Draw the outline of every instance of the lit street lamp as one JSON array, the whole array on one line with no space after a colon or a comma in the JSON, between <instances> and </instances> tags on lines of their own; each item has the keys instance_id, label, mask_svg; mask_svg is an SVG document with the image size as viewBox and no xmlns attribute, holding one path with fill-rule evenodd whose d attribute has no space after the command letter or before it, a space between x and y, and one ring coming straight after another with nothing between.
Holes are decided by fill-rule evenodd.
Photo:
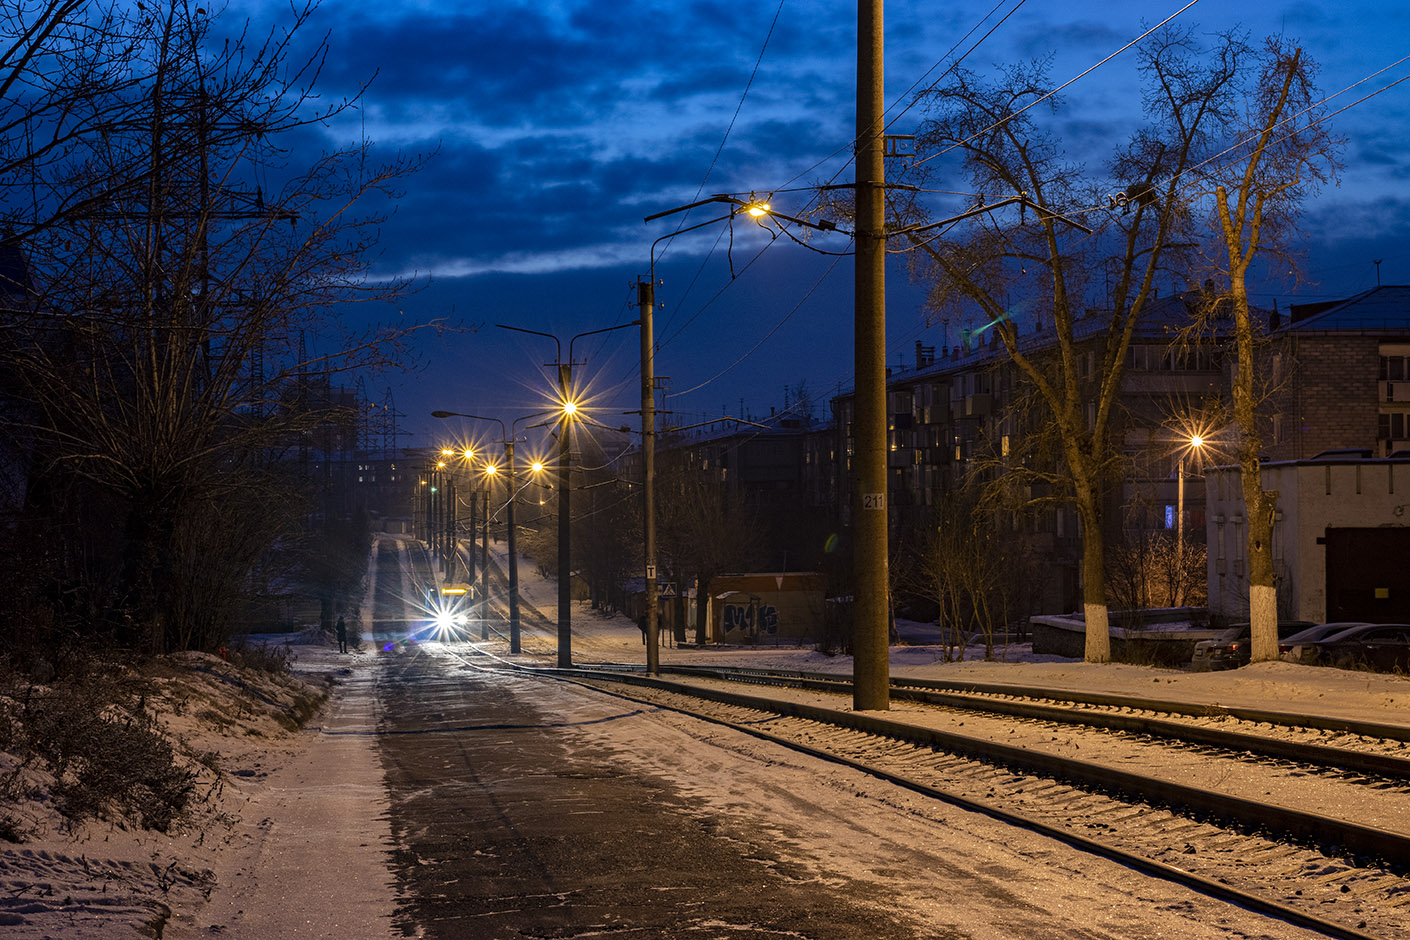
<instances>
[{"instance_id":1,"label":"lit street lamp","mask_svg":"<svg viewBox=\"0 0 1410 940\"><path fill-rule=\"evenodd\" d=\"M561 405L558 438L558 595L557 664L559 668L572 668L571 643L572 578L571 573L571 428L579 410L572 384L572 369L574 365L573 345L578 338L635 326L635 322L584 332L571 338L568 362L562 362L560 341L556 335L498 323L500 328L554 339L557 349L557 367Z\"/></svg>"},{"instance_id":2,"label":"lit street lamp","mask_svg":"<svg viewBox=\"0 0 1410 940\"><path fill-rule=\"evenodd\" d=\"M1183 567L1185 554L1184 523L1185 465L1186 456L1192 452L1198 454L1204 443L1203 437L1198 434L1192 434L1188 440L1188 447L1183 449L1180 454L1177 471L1177 509L1176 513L1177 539L1177 564L1183 576Z\"/></svg>"},{"instance_id":3,"label":"lit street lamp","mask_svg":"<svg viewBox=\"0 0 1410 940\"><path fill-rule=\"evenodd\" d=\"M520 628L515 514L515 504L517 493L515 487L514 432L520 421L541 417L549 412L540 412L515 419L507 430L502 419L455 412L437 410L432 412L432 416L438 418L458 417L495 422L501 426L501 441L505 454L508 491L507 518L509 563L510 653L515 654L520 653Z\"/></svg>"},{"instance_id":4,"label":"lit street lamp","mask_svg":"<svg viewBox=\"0 0 1410 940\"><path fill-rule=\"evenodd\" d=\"M826 220L811 222L777 213L767 202L754 199L746 200L727 194L718 194L692 203L649 215L643 221L647 223L677 213L716 203L731 206L727 214L685 227L657 238L650 247L648 279L638 278L638 301L641 344L641 402L645 576L644 583L646 628L647 672L654 675L659 673L658 600L656 590L655 504L655 392L656 388L653 327L656 249L661 242L719 222L729 221L742 214L748 215L762 227L768 228L764 219L774 218L825 231L838 231L835 224Z\"/></svg>"}]
</instances>

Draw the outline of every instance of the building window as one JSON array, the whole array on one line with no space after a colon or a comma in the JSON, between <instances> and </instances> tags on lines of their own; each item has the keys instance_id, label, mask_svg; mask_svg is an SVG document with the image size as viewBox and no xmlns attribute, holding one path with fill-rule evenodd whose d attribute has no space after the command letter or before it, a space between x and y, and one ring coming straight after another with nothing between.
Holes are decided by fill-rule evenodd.
<instances>
[{"instance_id":1,"label":"building window","mask_svg":"<svg viewBox=\"0 0 1410 940\"><path fill-rule=\"evenodd\" d=\"M1404 440L1410 437L1410 415L1403 413L1383 413L1378 416L1379 426L1379 437L1384 440Z\"/></svg>"}]
</instances>

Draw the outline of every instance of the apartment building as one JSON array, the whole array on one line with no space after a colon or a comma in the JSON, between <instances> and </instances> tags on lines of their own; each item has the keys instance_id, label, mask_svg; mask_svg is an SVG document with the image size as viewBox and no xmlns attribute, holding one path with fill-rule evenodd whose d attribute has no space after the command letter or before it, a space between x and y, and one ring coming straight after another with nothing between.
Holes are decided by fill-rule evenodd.
<instances>
[{"instance_id":1,"label":"apartment building","mask_svg":"<svg viewBox=\"0 0 1410 940\"><path fill-rule=\"evenodd\" d=\"M970 476L994 477L1018 460L1041 460L1024 446L1047 419L1045 410L1031 401L1031 391L996 334L982 331L962 331L959 343L938 349L917 343L913 369L893 371L888 382L888 501L894 530L926 519L933 506ZM1183 345L1175 341L1207 301L1207 293L1196 290L1152 301L1138 325L1127 357L1113 426L1123 461L1120 480L1109 489L1106 511L1110 540L1155 529L1176 529L1178 522L1182 420L1228 392L1221 335L1228 335L1222 324L1212 326L1215 339ZM1047 560L1051 584L1042 601L1050 610L1080 607L1080 534L1073 506L1055 500L1016 522ZM1109 323L1101 311L1092 311L1074 325L1080 351L1078 363L1089 423L1094 424L1102 351ZM852 395L834 398L839 504L845 520L850 504L850 460L854 452ZM1019 342L1026 353L1039 359L1058 348L1051 322L1034 317L1019 326ZM1204 526L1202 479L1190 473L1185 480L1183 504L1187 531L1201 538ZM1032 485L1025 494L1035 501L1049 494Z\"/></svg>"}]
</instances>

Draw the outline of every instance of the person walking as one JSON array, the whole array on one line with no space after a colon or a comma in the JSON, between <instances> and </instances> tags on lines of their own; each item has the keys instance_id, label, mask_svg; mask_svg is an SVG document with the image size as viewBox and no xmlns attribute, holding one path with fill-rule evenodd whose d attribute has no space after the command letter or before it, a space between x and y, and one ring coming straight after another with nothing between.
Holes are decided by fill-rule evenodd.
<instances>
[{"instance_id":1,"label":"person walking","mask_svg":"<svg viewBox=\"0 0 1410 940\"><path fill-rule=\"evenodd\" d=\"M336 624L336 634L339 646L340 653L348 653L347 638L347 630L344 619L340 614Z\"/></svg>"}]
</instances>

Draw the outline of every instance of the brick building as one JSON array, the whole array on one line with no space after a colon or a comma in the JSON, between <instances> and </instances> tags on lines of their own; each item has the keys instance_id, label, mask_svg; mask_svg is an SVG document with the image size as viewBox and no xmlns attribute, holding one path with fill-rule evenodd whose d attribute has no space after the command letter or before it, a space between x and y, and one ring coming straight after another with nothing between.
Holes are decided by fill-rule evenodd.
<instances>
[{"instance_id":1,"label":"brick building","mask_svg":"<svg viewBox=\"0 0 1410 940\"><path fill-rule=\"evenodd\" d=\"M1400 621L1410 617L1410 579L1403 560L1410 551L1410 313L1410 286L1381 286L1341 301L1291 306L1288 321L1272 320L1266 371L1270 387L1261 450L1266 459L1261 468L1264 488L1279 493L1272 535L1273 562L1280 616L1286 619ZM1244 505L1235 466L1209 470L1208 577L1211 614L1230 620L1248 616Z\"/></svg>"},{"instance_id":2,"label":"brick building","mask_svg":"<svg viewBox=\"0 0 1410 940\"><path fill-rule=\"evenodd\" d=\"M1337 302L1292 306L1289 321L1273 324L1270 372L1273 386L1269 432L1265 437L1265 452L1271 460L1303 460L1331 450L1368 449L1379 458L1410 447L1410 286L1382 286Z\"/></svg>"},{"instance_id":3,"label":"brick building","mask_svg":"<svg viewBox=\"0 0 1410 940\"><path fill-rule=\"evenodd\" d=\"M959 344L938 351L917 342L914 370L894 371L888 381L888 502L893 533L926 520L945 492L958 488L968 476L994 476L1020 457L1025 441L1044 419L1040 408L1028 405L1026 382L996 335L965 330ZM1227 370L1220 340L1183 348L1172 345L1179 331L1190 324L1209 299L1205 292L1196 290L1152 301L1136 328L1126 361L1114 428L1114 447L1124 459L1122 480L1109 491L1105 515L1109 545L1155 530L1175 530L1180 450L1174 426L1178 417L1228 393ZM1045 559L1044 576L1048 582L1037 597L1042 610L1072 610L1080 607L1080 535L1075 508L1056 500L1022 522L1031 549ZM1103 312L1091 311L1073 326L1081 350L1079 363L1090 422L1094 422L1099 368L1109 322ZM850 394L834 398L838 505L845 521L850 502L853 402ZM1040 358L1058 346L1052 324L1037 317L1020 327L1019 340L1028 355ZM1192 475L1185 480L1184 507L1187 533L1203 538L1203 480ZM1027 495L1035 500L1047 495L1034 486ZM1215 324L1215 336L1226 334L1226 324Z\"/></svg>"}]
</instances>

